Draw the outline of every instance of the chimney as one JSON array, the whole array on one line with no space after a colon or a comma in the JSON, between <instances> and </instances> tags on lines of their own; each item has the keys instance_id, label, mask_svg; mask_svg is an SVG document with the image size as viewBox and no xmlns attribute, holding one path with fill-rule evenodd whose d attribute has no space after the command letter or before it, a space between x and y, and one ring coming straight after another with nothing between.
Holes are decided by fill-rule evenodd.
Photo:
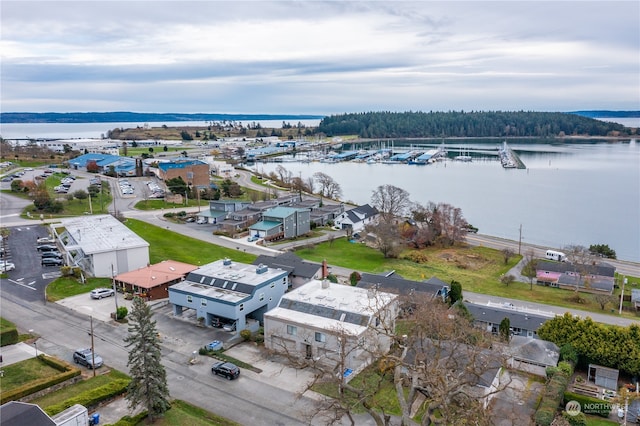
<instances>
[{"instance_id":1,"label":"chimney","mask_svg":"<svg viewBox=\"0 0 640 426\"><path fill-rule=\"evenodd\" d=\"M320 278L325 279L328 275L328 268L326 258L322 263L322 277Z\"/></svg>"}]
</instances>

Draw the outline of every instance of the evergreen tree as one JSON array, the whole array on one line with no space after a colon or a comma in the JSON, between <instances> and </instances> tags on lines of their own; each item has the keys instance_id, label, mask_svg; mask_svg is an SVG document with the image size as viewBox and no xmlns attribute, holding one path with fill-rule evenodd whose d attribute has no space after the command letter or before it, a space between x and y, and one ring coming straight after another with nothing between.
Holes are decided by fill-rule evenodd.
<instances>
[{"instance_id":1,"label":"evergreen tree","mask_svg":"<svg viewBox=\"0 0 640 426\"><path fill-rule=\"evenodd\" d=\"M509 341L511 336L510 335L511 330L510 327L510 322L509 318L506 317L500 322L499 327L500 338L507 342Z\"/></svg>"},{"instance_id":2,"label":"evergreen tree","mask_svg":"<svg viewBox=\"0 0 640 426\"><path fill-rule=\"evenodd\" d=\"M455 304L458 300L462 300L463 295L462 294L462 287L460 283L454 280L451 283L451 284L448 296L449 300L449 304L451 305Z\"/></svg>"},{"instance_id":3,"label":"evergreen tree","mask_svg":"<svg viewBox=\"0 0 640 426\"><path fill-rule=\"evenodd\" d=\"M149 420L153 423L154 417L161 415L170 408L169 397L169 392L166 379L166 372L161 362L161 353L156 326L156 322L152 320L151 310L141 298L135 297L133 301L132 310L129 316L129 334L124 340L129 351L128 365L132 379L129 385L126 397L131 408L141 405L145 407L148 413Z\"/></svg>"}]
</instances>

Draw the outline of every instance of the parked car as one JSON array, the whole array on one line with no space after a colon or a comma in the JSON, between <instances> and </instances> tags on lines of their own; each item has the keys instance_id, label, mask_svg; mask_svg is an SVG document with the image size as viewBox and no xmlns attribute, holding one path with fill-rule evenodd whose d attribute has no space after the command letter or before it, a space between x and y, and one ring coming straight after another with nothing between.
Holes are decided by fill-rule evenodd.
<instances>
[{"instance_id":1,"label":"parked car","mask_svg":"<svg viewBox=\"0 0 640 426\"><path fill-rule=\"evenodd\" d=\"M55 243L55 241L53 238L49 237L39 237L36 242L38 243L36 244L48 244L50 245Z\"/></svg>"},{"instance_id":2,"label":"parked car","mask_svg":"<svg viewBox=\"0 0 640 426\"><path fill-rule=\"evenodd\" d=\"M40 251L44 252L47 251L58 251L58 247L54 245L48 244L45 244L37 246L37 250Z\"/></svg>"},{"instance_id":3,"label":"parked car","mask_svg":"<svg viewBox=\"0 0 640 426\"><path fill-rule=\"evenodd\" d=\"M7 272L15 269L15 264L13 263L2 260L0 262L0 271L5 272Z\"/></svg>"},{"instance_id":4,"label":"parked car","mask_svg":"<svg viewBox=\"0 0 640 426\"><path fill-rule=\"evenodd\" d=\"M92 290L89 296L93 299L101 299L104 297L108 297L115 296L115 293L113 289L107 288L97 288L93 290Z\"/></svg>"},{"instance_id":5,"label":"parked car","mask_svg":"<svg viewBox=\"0 0 640 426\"><path fill-rule=\"evenodd\" d=\"M215 340L210 343L206 345L206 347L207 349L212 351L221 350L223 349L223 342L222 342L218 340Z\"/></svg>"},{"instance_id":6,"label":"parked car","mask_svg":"<svg viewBox=\"0 0 640 426\"><path fill-rule=\"evenodd\" d=\"M247 239L248 242L253 242L258 240L259 238L258 236L252 235L254 236L249 236Z\"/></svg>"},{"instance_id":7,"label":"parked car","mask_svg":"<svg viewBox=\"0 0 640 426\"><path fill-rule=\"evenodd\" d=\"M62 257L63 257L61 253L56 251L51 251L47 252L43 252L41 253L41 257L42 259L47 258L55 258L62 259Z\"/></svg>"},{"instance_id":8,"label":"parked car","mask_svg":"<svg viewBox=\"0 0 640 426\"><path fill-rule=\"evenodd\" d=\"M41 258L41 265L44 266L61 266L65 263L64 262L61 258L53 257L49 257L45 258Z\"/></svg>"},{"instance_id":9,"label":"parked car","mask_svg":"<svg viewBox=\"0 0 640 426\"><path fill-rule=\"evenodd\" d=\"M226 331L231 332L236 330L236 323L234 322L232 323L226 324L223 326L223 330Z\"/></svg>"},{"instance_id":10,"label":"parked car","mask_svg":"<svg viewBox=\"0 0 640 426\"><path fill-rule=\"evenodd\" d=\"M99 355L95 354L90 349L79 349L75 351L73 355L73 359L76 364L80 364L92 369L101 367L103 364L103 359Z\"/></svg>"},{"instance_id":11,"label":"parked car","mask_svg":"<svg viewBox=\"0 0 640 426\"><path fill-rule=\"evenodd\" d=\"M240 374L240 370L234 363L220 361L213 364L211 370L213 374L222 376L230 380L237 378Z\"/></svg>"}]
</instances>

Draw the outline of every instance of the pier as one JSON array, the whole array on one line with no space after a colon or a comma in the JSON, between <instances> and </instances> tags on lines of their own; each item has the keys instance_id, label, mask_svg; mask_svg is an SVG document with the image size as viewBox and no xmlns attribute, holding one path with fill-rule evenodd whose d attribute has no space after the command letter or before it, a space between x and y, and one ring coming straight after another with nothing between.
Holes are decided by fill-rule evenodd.
<instances>
[{"instance_id":1,"label":"pier","mask_svg":"<svg viewBox=\"0 0 640 426\"><path fill-rule=\"evenodd\" d=\"M499 155L501 163L504 168L509 168L526 169L526 167L522 161L519 157L508 145L506 141L504 141L502 146L499 150Z\"/></svg>"}]
</instances>

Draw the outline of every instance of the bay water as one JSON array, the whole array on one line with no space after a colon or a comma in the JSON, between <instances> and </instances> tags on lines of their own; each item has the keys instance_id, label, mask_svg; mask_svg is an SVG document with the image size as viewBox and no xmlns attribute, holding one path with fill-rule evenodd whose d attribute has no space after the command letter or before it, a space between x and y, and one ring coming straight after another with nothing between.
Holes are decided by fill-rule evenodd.
<instances>
[{"instance_id":1,"label":"bay water","mask_svg":"<svg viewBox=\"0 0 640 426\"><path fill-rule=\"evenodd\" d=\"M333 163L310 162L260 163L253 167L258 171L268 173L281 165L294 175L306 178L317 172L326 173L340 184L343 194L342 199L357 204L370 203L372 192L380 185L389 184L408 190L412 201L424 204L428 202L444 202L460 208L468 222L479 228L480 233L517 240L522 236L522 242L560 249L568 245L608 244L616 252L619 259L640 262L640 144L634 139L613 142L604 140L573 142L569 138L563 142L531 141L520 143L509 141L509 145L520 157L527 169L503 169L495 156L475 158L471 163L448 161L421 166L401 164ZM6 139L31 138L101 138L109 129L142 126L190 126L207 125L203 122L169 122L165 123L14 123L0 123L0 135ZM500 141L476 144L471 141L447 141L444 146L453 154L458 149L462 155L465 148L495 150ZM640 119L632 118L620 124L637 127ZM279 126L282 122L258 122L264 127ZM302 123L309 126L317 126L318 120Z\"/></svg>"}]
</instances>

